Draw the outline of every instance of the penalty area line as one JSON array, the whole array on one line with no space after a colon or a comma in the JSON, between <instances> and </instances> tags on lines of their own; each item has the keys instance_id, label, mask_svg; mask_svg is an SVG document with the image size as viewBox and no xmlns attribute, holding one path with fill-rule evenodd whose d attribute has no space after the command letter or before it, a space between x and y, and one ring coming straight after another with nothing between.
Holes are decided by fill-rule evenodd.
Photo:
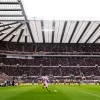
<instances>
[{"instance_id":1,"label":"penalty area line","mask_svg":"<svg viewBox=\"0 0 100 100\"><path fill-rule=\"evenodd\" d=\"M82 92L93 96L98 97L100 98L100 96L95 94L84 91L80 91Z\"/></svg>"}]
</instances>

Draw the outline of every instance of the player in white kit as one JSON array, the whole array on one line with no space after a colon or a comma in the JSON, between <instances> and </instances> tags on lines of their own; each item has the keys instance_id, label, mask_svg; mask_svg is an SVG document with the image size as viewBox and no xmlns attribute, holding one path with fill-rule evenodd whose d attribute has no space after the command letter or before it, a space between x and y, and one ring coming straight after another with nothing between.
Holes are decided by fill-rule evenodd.
<instances>
[{"instance_id":1,"label":"player in white kit","mask_svg":"<svg viewBox=\"0 0 100 100\"><path fill-rule=\"evenodd\" d=\"M49 81L47 77L45 76L43 76L42 79L43 85L43 89L46 88L50 93L50 90L48 88L48 81Z\"/></svg>"}]
</instances>

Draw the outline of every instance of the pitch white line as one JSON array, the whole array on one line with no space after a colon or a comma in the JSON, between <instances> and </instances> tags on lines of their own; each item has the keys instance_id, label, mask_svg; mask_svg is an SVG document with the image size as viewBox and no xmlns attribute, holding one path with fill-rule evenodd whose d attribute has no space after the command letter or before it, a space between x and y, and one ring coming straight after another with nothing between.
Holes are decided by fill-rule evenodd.
<instances>
[{"instance_id":1,"label":"pitch white line","mask_svg":"<svg viewBox=\"0 0 100 100\"><path fill-rule=\"evenodd\" d=\"M100 97L100 96L95 94L84 91L81 91L81 92L92 95L98 97Z\"/></svg>"}]
</instances>

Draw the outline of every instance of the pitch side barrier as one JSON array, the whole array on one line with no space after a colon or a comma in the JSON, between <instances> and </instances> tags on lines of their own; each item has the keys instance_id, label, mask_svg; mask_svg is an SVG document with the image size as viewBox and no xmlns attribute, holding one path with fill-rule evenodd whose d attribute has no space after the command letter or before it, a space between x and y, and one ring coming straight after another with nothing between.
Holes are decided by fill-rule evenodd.
<instances>
[{"instance_id":1,"label":"pitch side barrier","mask_svg":"<svg viewBox=\"0 0 100 100\"><path fill-rule=\"evenodd\" d=\"M82 58L86 57L84 58L91 57L97 58L98 57L99 59L100 55L25 55L11 54L6 54L4 55L0 55L0 58L4 57L5 58L14 58L27 59L34 59L34 57L60 57L60 58L64 57L62 58L67 57L84 57Z\"/></svg>"},{"instance_id":2,"label":"pitch side barrier","mask_svg":"<svg viewBox=\"0 0 100 100\"><path fill-rule=\"evenodd\" d=\"M28 65L30 66L26 65L28 66L24 65L26 66L22 65L8 65L2 64L4 65L0 64L0 66L4 66L11 67L18 67L16 66L21 67L42 67L40 66L32 66ZM60 67L58 66L41 66L44 67L48 67L46 68L51 67L49 68L54 67ZM78 66L61 66L62 67L76 67L77 69ZM78 67L97 67L95 66L80 66ZM99 65L98 67L100 67Z\"/></svg>"}]
</instances>

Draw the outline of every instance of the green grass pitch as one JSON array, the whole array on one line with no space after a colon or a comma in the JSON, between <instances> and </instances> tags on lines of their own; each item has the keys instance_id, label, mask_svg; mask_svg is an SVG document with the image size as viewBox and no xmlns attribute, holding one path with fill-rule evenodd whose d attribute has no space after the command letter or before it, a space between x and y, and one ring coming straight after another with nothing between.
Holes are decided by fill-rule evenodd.
<instances>
[{"instance_id":1,"label":"green grass pitch","mask_svg":"<svg viewBox=\"0 0 100 100\"><path fill-rule=\"evenodd\" d=\"M80 85L82 86L74 85L69 86L67 85L49 85L49 88L51 92L49 93L46 89L42 89L42 86L40 85L41 86L37 85L31 85L29 86L23 86L7 87L0 87L0 100L100 100L100 86L92 85ZM57 91L55 94L54 90L58 90Z\"/></svg>"}]
</instances>

